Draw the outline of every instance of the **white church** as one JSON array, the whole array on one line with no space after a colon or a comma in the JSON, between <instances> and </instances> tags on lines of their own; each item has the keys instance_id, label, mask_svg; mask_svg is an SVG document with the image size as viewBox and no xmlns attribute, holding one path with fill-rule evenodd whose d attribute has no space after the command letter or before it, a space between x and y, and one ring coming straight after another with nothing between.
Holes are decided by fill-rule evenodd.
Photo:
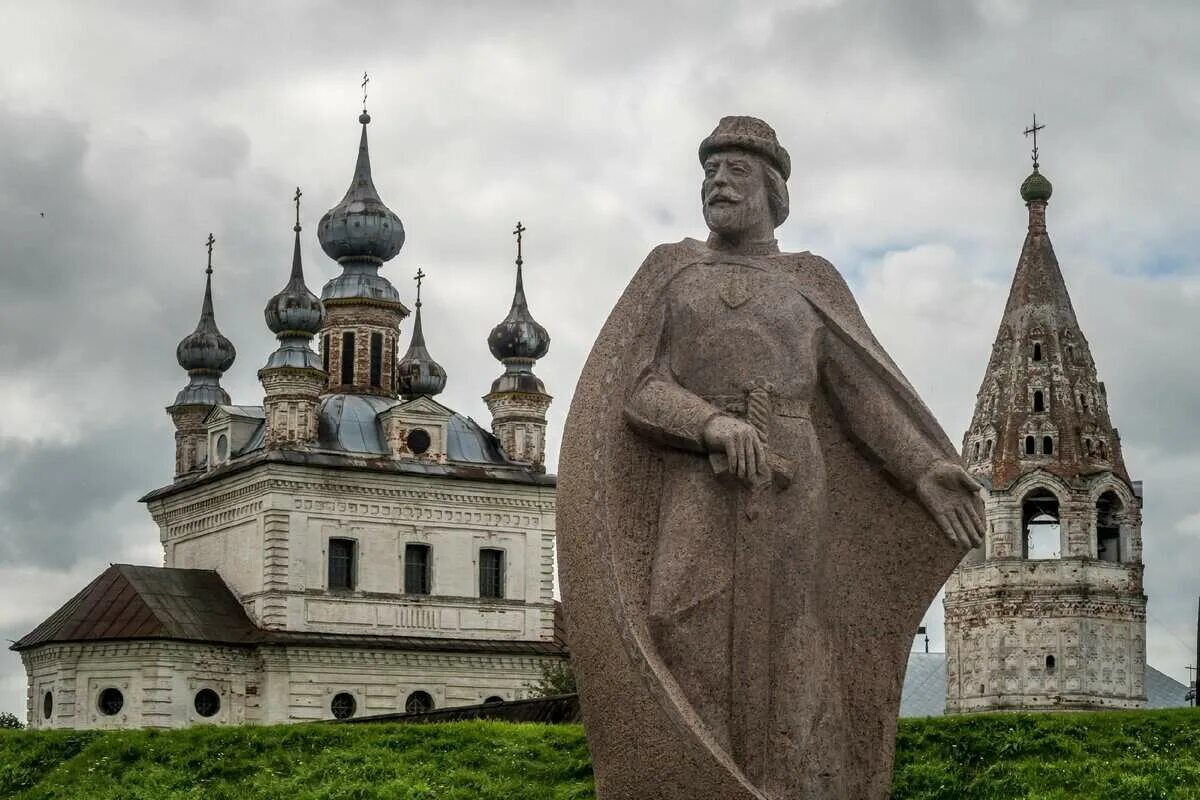
<instances>
[{"instance_id":1,"label":"white church","mask_svg":"<svg viewBox=\"0 0 1200 800\"><path fill-rule=\"evenodd\" d=\"M405 236L401 220L382 202L372 182L365 110L357 162L348 193L318 223L319 244L343 270L316 297L303 282L298 191L293 266L285 287L266 304L265 321L280 343L258 372L263 389L261 405L234 405L219 381L235 360L235 348L216 328L212 294L212 237L200 323L178 346L176 357L190 379L167 410L176 426L176 475L171 483L142 497L160 530L164 567L113 565L14 646L28 673L28 723L35 728L180 727L198 723L277 723L345 718L519 699L566 653L553 598L555 481L544 469L546 414L551 398L532 367L549 349L549 335L530 315L522 285L519 223L516 288L510 312L490 333L488 346L504 368L485 398L492 415L491 431L437 402L447 375L425 348L418 281L410 346L400 352L400 325L410 312L380 268L401 250Z\"/></svg>"}]
</instances>

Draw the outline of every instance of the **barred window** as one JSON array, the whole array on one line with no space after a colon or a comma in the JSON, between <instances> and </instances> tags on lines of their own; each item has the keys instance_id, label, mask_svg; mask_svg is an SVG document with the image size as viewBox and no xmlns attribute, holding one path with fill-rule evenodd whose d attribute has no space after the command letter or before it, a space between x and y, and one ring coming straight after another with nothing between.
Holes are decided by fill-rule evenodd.
<instances>
[{"instance_id":1,"label":"barred window","mask_svg":"<svg viewBox=\"0 0 1200 800\"><path fill-rule=\"evenodd\" d=\"M211 717L217 714L220 709L220 699L217 693L210 688L204 688L197 692L194 699L194 707L197 713L203 717Z\"/></svg>"},{"instance_id":2,"label":"barred window","mask_svg":"<svg viewBox=\"0 0 1200 800\"><path fill-rule=\"evenodd\" d=\"M406 594L414 594L425 595L431 593L430 564L430 546L422 544L406 544L404 558L405 571L404 576L404 590Z\"/></svg>"},{"instance_id":3,"label":"barred window","mask_svg":"<svg viewBox=\"0 0 1200 800\"><path fill-rule=\"evenodd\" d=\"M113 716L119 713L123 707L123 695L121 691L115 688L110 687L103 690L100 694L98 700L98 707L101 713L107 716Z\"/></svg>"},{"instance_id":4,"label":"barred window","mask_svg":"<svg viewBox=\"0 0 1200 800\"><path fill-rule=\"evenodd\" d=\"M330 539L328 553L329 562L328 567L329 580L328 584L330 589L352 590L354 586L354 569L355 541L346 539Z\"/></svg>"},{"instance_id":5,"label":"barred window","mask_svg":"<svg viewBox=\"0 0 1200 800\"><path fill-rule=\"evenodd\" d=\"M499 599L504 597L503 587L504 571L504 551L495 549L481 549L479 555L479 592L481 598Z\"/></svg>"},{"instance_id":6,"label":"barred window","mask_svg":"<svg viewBox=\"0 0 1200 800\"><path fill-rule=\"evenodd\" d=\"M356 701L352 694L346 692L342 692L335 695L332 699L330 707L331 712L335 719L347 719L351 717L355 714L357 705Z\"/></svg>"},{"instance_id":7,"label":"barred window","mask_svg":"<svg viewBox=\"0 0 1200 800\"><path fill-rule=\"evenodd\" d=\"M371 334L370 341L370 385L373 387L378 387L382 385L382 364L383 334L376 332Z\"/></svg>"},{"instance_id":8,"label":"barred window","mask_svg":"<svg viewBox=\"0 0 1200 800\"><path fill-rule=\"evenodd\" d=\"M434 710L434 704L432 696L426 692L418 690L410 694L406 700L405 705L405 709L406 713L425 713Z\"/></svg>"}]
</instances>

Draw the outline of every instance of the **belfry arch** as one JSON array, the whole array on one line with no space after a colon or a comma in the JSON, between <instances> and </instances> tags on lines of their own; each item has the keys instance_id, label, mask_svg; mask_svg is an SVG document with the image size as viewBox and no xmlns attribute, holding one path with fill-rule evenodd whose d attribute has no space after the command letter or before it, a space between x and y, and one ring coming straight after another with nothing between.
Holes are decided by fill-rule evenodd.
<instances>
[{"instance_id":1,"label":"belfry arch","mask_svg":"<svg viewBox=\"0 0 1200 800\"><path fill-rule=\"evenodd\" d=\"M1057 496L1047 488L1035 488L1025 495L1021 502L1022 516L1022 556L1029 560L1053 560L1061 557L1061 531L1059 501Z\"/></svg>"},{"instance_id":2,"label":"belfry arch","mask_svg":"<svg viewBox=\"0 0 1200 800\"><path fill-rule=\"evenodd\" d=\"M1117 493L1110 489L1100 495L1095 505L1096 521L1095 533L1096 545L1096 556L1099 560L1116 563L1123 562L1124 556L1121 540L1121 530L1125 522L1125 506Z\"/></svg>"}]
</instances>

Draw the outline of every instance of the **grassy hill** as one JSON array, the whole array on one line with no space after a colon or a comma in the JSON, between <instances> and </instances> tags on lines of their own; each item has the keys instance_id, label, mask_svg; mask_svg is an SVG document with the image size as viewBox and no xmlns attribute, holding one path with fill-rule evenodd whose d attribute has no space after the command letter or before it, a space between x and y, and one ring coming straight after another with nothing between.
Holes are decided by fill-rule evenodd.
<instances>
[{"instance_id":1,"label":"grassy hill","mask_svg":"<svg viewBox=\"0 0 1200 800\"><path fill-rule=\"evenodd\" d=\"M287 800L584 800L594 797L586 745L581 727L470 722L429 725L373 724L222 728L208 727L168 732L0 732L0 798L57 800L263 800L283 797ZM899 738L894 796L897 800L1036 798L1040 800L1102 800L1200 799L1200 711L1172 711L1058 715L998 715L902 721Z\"/></svg>"}]
</instances>

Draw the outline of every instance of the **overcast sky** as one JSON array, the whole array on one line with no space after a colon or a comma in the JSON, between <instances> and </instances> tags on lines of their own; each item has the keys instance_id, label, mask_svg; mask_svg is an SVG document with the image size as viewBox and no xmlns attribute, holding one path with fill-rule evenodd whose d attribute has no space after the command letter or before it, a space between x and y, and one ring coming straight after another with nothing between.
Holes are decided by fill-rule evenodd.
<instances>
[{"instance_id":1,"label":"overcast sky","mask_svg":"<svg viewBox=\"0 0 1200 800\"><path fill-rule=\"evenodd\" d=\"M262 402L256 373L273 347L261 307L285 283L291 258L292 192L302 186L306 276L315 291L338 271L316 242L315 223L348 186L357 145L361 74L370 71L371 150L376 186L409 233L403 252L382 269L411 305L416 267L425 270L425 331L430 350L450 374L444 402L484 422L489 417L480 399L500 370L484 340L512 298L514 221L525 222L526 284L532 310L554 341L538 370L552 395L550 447L556 451L571 393L589 346L621 289L654 244L703 234L696 146L724 114L753 114L771 123L792 155L791 216L778 233L782 248L822 253L845 273L875 331L957 443L967 425L1024 234L1026 213L1016 190L1031 166L1022 128L1038 113L1043 171L1055 184L1048 225L1085 334L1089 338L1132 476L1145 482L1144 530L1150 662L1182 681L1193 660L1200 547L1200 255L1200 7L1192 3L969 1L457 2L55 3L5 4L0 48L0 638L17 639L112 562L162 563L157 529L136 497L171 480L174 431L163 409L186 380L173 351L199 315L207 233L216 235L214 288L217 322L239 351L224 384L238 403ZM23 713L25 684L19 657L0 651L0 709ZM941 606L929 612L934 649L941 650Z\"/></svg>"}]
</instances>

